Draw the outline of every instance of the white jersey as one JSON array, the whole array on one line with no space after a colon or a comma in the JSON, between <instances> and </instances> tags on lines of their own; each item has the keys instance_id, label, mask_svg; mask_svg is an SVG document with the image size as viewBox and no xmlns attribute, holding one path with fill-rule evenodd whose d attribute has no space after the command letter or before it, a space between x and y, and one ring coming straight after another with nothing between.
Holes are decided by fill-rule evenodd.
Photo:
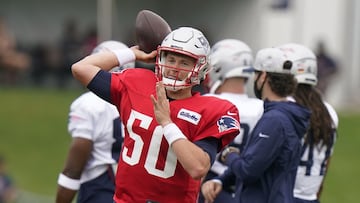
<instances>
[{"instance_id":1,"label":"white jersey","mask_svg":"<svg viewBox=\"0 0 360 203\"><path fill-rule=\"evenodd\" d=\"M324 175L326 174L326 167L328 160L328 158L332 155L336 138L336 133L334 130L333 139L333 144L329 150L326 146L321 147L322 143L320 143L311 150L309 146L306 147L301 158L301 162L298 168L297 173L294 190L294 197L305 200L317 200L317 194L319 191L322 183L324 179ZM331 105L325 102L325 106L326 106L331 117L333 121L333 128L337 130L338 124L338 117L336 112ZM302 141L304 145L304 138Z\"/></svg>"},{"instance_id":2,"label":"white jersey","mask_svg":"<svg viewBox=\"0 0 360 203\"><path fill-rule=\"evenodd\" d=\"M93 148L89 159L83 171L80 181L83 183L93 179L105 172L110 166L116 169L117 161L121 148L122 134L123 136L122 130L123 128L120 121L119 114L115 106L103 100L91 92L88 92L83 94L79 97L71 104L69 116L68 130L72 137L79 137L93 141Z\"/></svg>"},{"instance_id":3,"label":"white jersey","mask_svg":"<svg viewBox=\"0 0 360 203\"><path fill-rule=\"evenodd\" d=\"M250 138L248 137L263 113L263 101L259 99L247 97L249 96L245 94L225 93L220 94L206 94L206 96L213 96L227 100L231 102L238 108L240 119L240 133L233 141L234 144L239 145L243 144L244 138L246 140ZM210 170L220 175L227 169L227 166L215 160L215 161Z\"/></svg>"}]
</instances>

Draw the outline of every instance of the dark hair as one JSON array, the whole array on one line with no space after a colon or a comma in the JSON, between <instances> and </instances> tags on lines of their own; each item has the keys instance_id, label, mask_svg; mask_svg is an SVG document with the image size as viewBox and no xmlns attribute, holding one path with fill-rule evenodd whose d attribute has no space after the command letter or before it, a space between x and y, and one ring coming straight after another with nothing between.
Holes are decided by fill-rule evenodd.
<instances>
[{"instance_id":1,"label":"dark hair","mask_svg":"<svg viewBox=\"0 0 360 203\"><path fill-rule=\"evenodd\" d=\"M269 85L272 91L279 96L284 97L291 95L294 93L297 85L297 83L293 75L289 74L275 73L267 72L267 76Z\"/></svg>"},{"instance_id":2,"label":"dark hair","mask_svg":"<svg viewBox=\"0 0 360 203\"><path fill-rule=\"evenodd\" d=\"M311 111L310 123L310 127L307 134L308 135L312 136L311 138L314 143L317 144L321 141L323 141L323 144L329 147L332 145L333 139L333 122L329 113L321 97L321 94L313 86L306 84L299 84L296 90L294 97L297 103L304 106L309 108ZM305 142L308 143L310 138L309 136L305 136Z\"/></svg>"}]
</instances>

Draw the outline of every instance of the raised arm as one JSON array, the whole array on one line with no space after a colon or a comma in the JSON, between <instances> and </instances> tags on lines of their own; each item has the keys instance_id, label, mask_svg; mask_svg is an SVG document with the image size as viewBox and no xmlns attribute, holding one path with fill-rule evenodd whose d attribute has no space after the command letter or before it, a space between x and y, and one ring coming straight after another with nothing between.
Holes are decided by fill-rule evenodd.
<instances>
[{"instance_id":1,"label":"raised arm","mask_svg":"<svg viewBox=\"0 0 360 203\"><path fill-rule=\"evenodd\" d=\"M73 76L78 80L86 87L99 71L100 70L110 71L113 67L122 65L135 60L146 62L152 61L156 54L156 50L148 54L138 49L139 47L135 46L128 49L123 49L111 50L108 52L102 52L94 54L87 56L71 66Z\"/></svg>"}]
</instances>

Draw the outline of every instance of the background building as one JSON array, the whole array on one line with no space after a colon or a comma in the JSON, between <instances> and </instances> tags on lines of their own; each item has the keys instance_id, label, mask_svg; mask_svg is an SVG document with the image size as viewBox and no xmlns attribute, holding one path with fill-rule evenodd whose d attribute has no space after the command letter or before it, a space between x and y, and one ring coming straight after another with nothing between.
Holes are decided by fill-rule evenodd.
<instances>
[{"instance_id":1,"label":"background building","mask_svg":"<svg viewBox=\"0 0 360 203\"><path fill-rule=\"evenodd\" d=\"M116 39L126 42L131 46L134 42L134 24L137 12L143 9L153 10L165 18L173 28L184 25L196 26L205 31L211 43L224 38L238 38L248 43L255 52L260 48L267 46L274 46L278 44L292 41L304 44L311 48L315 51L317 43L321 40L326 44L329 52L337 61L340 69L326 93L327 100L340 109L360 102L358 91L360 84L358 79L360 71L357 67L360 47L359 38L360 2L353 0L264 0L226 0L222 1L208 0L199 1L185 0L181 1L171 0L149 0L145 1L135 0L131 1L121 0L65 0L61 1L51 0L0 0L0 15L5 19L21 46L27 48L41 44L55 45L63 36L65 23L70 19L74 20L78 31L84 35L91 33L92 28L96 27L99 40Z\"/></svg>"}]
</instances>

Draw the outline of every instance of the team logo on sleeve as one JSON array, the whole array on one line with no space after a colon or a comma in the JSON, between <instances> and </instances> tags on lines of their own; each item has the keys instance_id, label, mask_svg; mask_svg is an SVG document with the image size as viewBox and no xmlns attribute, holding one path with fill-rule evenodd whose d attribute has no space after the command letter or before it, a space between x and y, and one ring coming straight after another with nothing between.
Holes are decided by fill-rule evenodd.
<instances>
[{"instance_id":1,"label":"team logo on sleeve","mask_svg":"<svg viewBox=\"0 0 360 203\"><path fill-rule=\"evenodd\" d=\"M239 129L239 125L240 126L238 121L232 117L230 116L222 116L217 122L218 127L219 131L219 132L223 132L231 129Z\"/></svg>"}]
</instances>

